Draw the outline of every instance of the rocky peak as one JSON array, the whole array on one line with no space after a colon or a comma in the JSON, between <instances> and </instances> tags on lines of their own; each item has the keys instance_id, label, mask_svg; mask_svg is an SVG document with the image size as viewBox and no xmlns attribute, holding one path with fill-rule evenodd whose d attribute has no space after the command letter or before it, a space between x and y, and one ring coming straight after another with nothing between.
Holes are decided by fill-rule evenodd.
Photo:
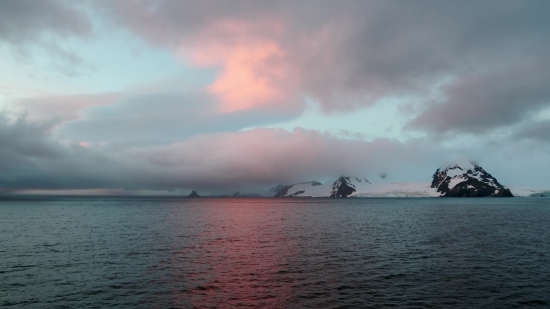
<instances>
[{"instance_id":1,"label":"rocky peak","mask_svg":"<svg viewBox=\"0 0 550 309\"><path fill-rule=\"evenodd\" d=\"M492 175L487 172L480 166L464 158L441 167L434 173L431 187L436 189L440 196L447 197L486 197L490 196L497 197L509 197L513 196L509 189L501 185Z\"/></svg>"},{"instance_id":2,"label":"rocky peak","mask_svg":"<svg viewBox=\"0 0 550 309\"><path fill-rule=\"evenodd\" d=\"M342 176L333 183L331 192L330 197L347 197L353 194L356 190L356 184L362 182L371 184L366 178L350 177Z\"/></svg>"}]
</instances>

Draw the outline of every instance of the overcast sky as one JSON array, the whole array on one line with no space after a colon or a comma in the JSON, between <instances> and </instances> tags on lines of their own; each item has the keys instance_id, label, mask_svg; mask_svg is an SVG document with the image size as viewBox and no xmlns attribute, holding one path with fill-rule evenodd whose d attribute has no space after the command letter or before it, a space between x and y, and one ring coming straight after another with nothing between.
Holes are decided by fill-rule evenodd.
<instances>
[{"instance_id":1,"label":"overcast sky","mask_svg":"<svg viewBox=\"0 0 550 309\"><path fill-rule=\"evenodd\" d=\"M184 192L191 189L213 192L260 190L276 185L311 180L327 181L342 175L365 177L375 182L430 182L435 169L455 158L468 157L484 167L505 186L550 187L550 1L488 1L367 1L363 0L243 1L129 1L0 0L0 192L41 192L45 190L75 190L79 192ZM389 175L384 180L377 176L382 171Z\"/></svg>"}]
</instances>

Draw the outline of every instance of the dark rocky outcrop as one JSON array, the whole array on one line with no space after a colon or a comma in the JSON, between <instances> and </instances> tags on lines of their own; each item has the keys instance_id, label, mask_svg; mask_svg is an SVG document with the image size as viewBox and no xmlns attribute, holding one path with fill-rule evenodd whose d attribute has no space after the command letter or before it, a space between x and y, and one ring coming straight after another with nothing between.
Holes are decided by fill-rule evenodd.
<instances>
[{"instance_id":1,"label":"dark rocky outcrop","mask_svg":"<svg viewBox=\"0 0 550 309\"><path fill-rule=\"evenodd\" d=\"M332 187L332 191L330 197L342 197L344 198L349 196L355 192L356 192L356 188L355 185L353 185L352 181L355 180L356 182L360 182L365 181L368 183L370 183L369 181L363 178L354 178L341 176L340 178L333 183Z\"/></svg>"},{"instance_id":2,"label":"dark rocky outcrop","mask_svg":"<svg viewBox=\"0 0 550 309\"><path fill-rule=\"evenodd\" d=\"M285 186L283 185L279 185L271 189L270 188L270 193L275 193L274 197L281 197L292 196L294 197L304 193L305 191L301 190L290 195L288 195L288 190L292 188L294 186L300 184L305 184L313 186L317 186L322 185L320 182L316 181L308 181L310 182L306 182L290 185Z\"/></svg>"},{"instance_id":3,"label":"dark rocky outcrop","mask_svg":"<svg viewBox=\"0 0 550 309\"><path fill-rule=\"evenodd\" d=\"M287 196L292 197L299 196L301 194L305 193L305 190L302 190L298 191L292 194L291 194Z\"/></svg>"},{"instance_id":4,"label":"dark rocky outcrop","mask_svg":"<svg viewBox=\"0 0 550 309\"><path fill-rule=\"evenodd\" d=\"M268 195L276 196L285 186L286 185L278 185L272 188L268 191Z\"/></svg>"},{"instance_id":5,"label":"dark rocky outcrop","mask_svg":"<svg viewBox=\"0 0 550 309\"><path fill-rule=\"evenodd\" d=\"M349 178L350 177L343 177L343 176L336 180L332 186L332 192L330 196L331 197L342 197L344 198L352 194L356 191L356 188L350 183Z\"/></svg>"},{"instance_id":6,"label":"dark rocky outcrop","mask_svg":"<svg viewBox=\"0 0 550 309\"><path fill-rule=\"evenodd\" d=\"M254 193L241 193L238 191L231 195L231 197L240 198L260 197L261 197L261 195Z\"/></svg>"},{"instance_id":7,"label":"dark rocky outcrop","mask_svg":"<svg viewBox=\"0 0 550 309\"><path fill-rule=\"evenodd\" d=\"M192 190L191 194L188 195L188 197L200 197L200 195L196 192L198 191Z\"/></svg>"},{"instance_id":8,"label":"dark rocky outcrop","mask_svg":"<svg viewBox=\"0 0 550 309\"><path fill-rule=\"evenodd\" d=\"M293 186L295 185L289 185L287 186L283 186L278 190L274 196L275 197L283 197L287 195L288 194L288 190Z\"/></svg>"},{"instance_id":9,"label":"dark rocky outcrop","mask_svg":"<svg viewBox=\"0 0 550 309\"><path fill-rule=\"evenodd\" d=\"M472 179L469 179L465 181L458 184L453 188L447 192L447 196L452 197L513 197L513 196L510 190L501 186L497 189L493 186L489 185L484 182Z\"/></svg>"}]
</instances>

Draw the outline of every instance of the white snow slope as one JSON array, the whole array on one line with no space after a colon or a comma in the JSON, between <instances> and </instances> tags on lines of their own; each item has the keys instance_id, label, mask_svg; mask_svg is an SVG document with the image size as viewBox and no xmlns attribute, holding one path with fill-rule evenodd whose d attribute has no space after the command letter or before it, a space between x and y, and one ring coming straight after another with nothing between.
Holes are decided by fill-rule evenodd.
<instances>
[{"instance_id":1,"label":"white snow slope","mask_svg":"<svg viewBox=\"0 0 550 309\"><path fill-rule=\"evenodd\" d=\"M541 195L539 194L545 195L549 195L550 190L547 189L537 188L515 186L511 186L510 189L514 196L519 197L530 197L534 195Z\"/></svg>"},{"instance_id":2,"label":"white snow slope","mask_svg":"<svg viewBox=\"0 0 550 309\"><path fill-rule=\"evenodd\" d=\"M367 179L356 177L346 177L350 186L357 190L348 197L438 197L439 195L434 188L430 188L430 183L370 183ZM330 197L334 190L333 186L340 180L336 181L314 186L311 182L303 183L292 185L283 196L314 197Z\"/></svg>"}]
</instances>

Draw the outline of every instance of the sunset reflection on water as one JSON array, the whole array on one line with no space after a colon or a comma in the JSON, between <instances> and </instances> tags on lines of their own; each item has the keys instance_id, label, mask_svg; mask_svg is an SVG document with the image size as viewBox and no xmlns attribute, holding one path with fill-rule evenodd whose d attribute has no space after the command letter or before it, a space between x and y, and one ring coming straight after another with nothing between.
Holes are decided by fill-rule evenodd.
<instances>
[{"instance_id":1,"label":"sunset reflection on water","mask_svg":"<svg viewBox=\"0 0 550 309\"><path fill-rule=\"evenodd\" d=\"M204 207L198 210L196 222L192 229L200 232L194 235L194 244L184 248L176 255L185 257L176 261L182 268L182 278L193 286L176 297L174 306L187 305L193 307L211 307L247 305L257 307L284 307L291 295L291 289L288 269L289 261L295 254L296 246L295 237L289 236L288 215L273 209L273 200L245 199L216 199L217 207Z\"/></svg>"}]
</instances>

